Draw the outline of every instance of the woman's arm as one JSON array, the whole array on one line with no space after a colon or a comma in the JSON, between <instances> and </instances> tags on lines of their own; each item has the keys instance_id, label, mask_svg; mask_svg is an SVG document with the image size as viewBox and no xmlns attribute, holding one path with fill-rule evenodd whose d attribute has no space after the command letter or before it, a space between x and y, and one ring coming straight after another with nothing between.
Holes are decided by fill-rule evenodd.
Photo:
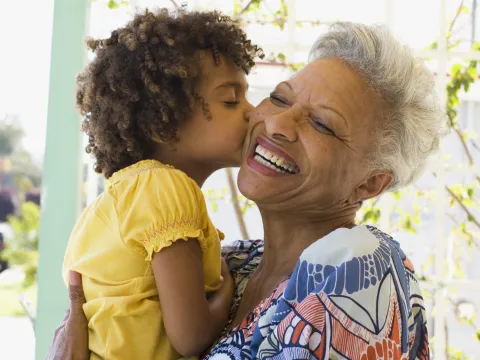
<instances>
[{"instance_id":1,"label":"woman's arm","mask_svg":"<svg viewBox=\"0 0 480 360\"><path fill-rule=\"evenodd\" d=\"M168 336L174 348L184 356L192 356L201 354L218 336L223 329L228 319L229 311L233 295L234 285L228 271L223 271L224 282L221 288L207 301L204 289L204 280L202 262L202 255L199 243L194 239L186 241L179 240L170 246L153 255L152 266L157 286L165 328ZM223 269L227 269L224 264Z\"/></svg>"},{"instance_id":2,"label":"woman's arm","mask_svg":"<svg viewBox=\"0 0 480 360\"><path fill-rule=\"evenodd\" d=\"M69 296L70 300L70 307L62 323L55 332L53 342L50 347L45 360L88 360L90 355L88 345L88 324L87 319L83 311L83 305L85 302L85 298L82 287L81 275L74 272L70 272Z\"/></svg>"}]
</instances>

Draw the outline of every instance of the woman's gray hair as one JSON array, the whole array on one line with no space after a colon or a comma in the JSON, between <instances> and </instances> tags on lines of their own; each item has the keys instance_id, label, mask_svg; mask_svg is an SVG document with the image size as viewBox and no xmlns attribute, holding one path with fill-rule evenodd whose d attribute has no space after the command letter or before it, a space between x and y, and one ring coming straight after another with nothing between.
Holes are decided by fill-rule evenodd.
<instances>
[{"instance_id":1,"label":"woman's gray hair","mask_svg":"<svg viewBox=\"0 0 480 360\"><path fill-rule=\"evenodd\" d=\"M411 50L397 41L386 27L381 25L370 26L347 22L340 22L333 25L330 30L316 41L310 52L310 61L322 58L339 58L351 65L390 106L391 110L380 122L380 128L375 137L375 142L368 160L370 166L374 169L391 171L394 178L388 190L393 190L411 184L424 170L428 156L438 148L440 137L446 123L446 117L436 97L433 74L426 68L422 61L414 57Z\"/></svg>"}]
</instances>

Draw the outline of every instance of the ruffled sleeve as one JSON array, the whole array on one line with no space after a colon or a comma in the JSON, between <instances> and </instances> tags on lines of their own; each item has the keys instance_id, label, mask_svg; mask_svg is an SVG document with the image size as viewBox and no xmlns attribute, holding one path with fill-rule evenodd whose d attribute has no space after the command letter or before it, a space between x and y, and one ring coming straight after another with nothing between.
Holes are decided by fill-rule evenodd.
<instances>
[{"instance_id":1,"label":"ruffled sleeve","mask_svg":"<svg viewBox=\"0 0 480 360\"><path fill-rule=\"evenodd\" d=\"M158 252L179 240L197 239L203 252L207 249L207 240L205 224L205 219L207 215L203 210L205 201L201 190L196 183L183 172L170 168L154 168L142 171L116 184L117 189L120 230L122 238L126 246L144 255L147 262L152 260L153 253Z\"/></svg>"}]
</instances>

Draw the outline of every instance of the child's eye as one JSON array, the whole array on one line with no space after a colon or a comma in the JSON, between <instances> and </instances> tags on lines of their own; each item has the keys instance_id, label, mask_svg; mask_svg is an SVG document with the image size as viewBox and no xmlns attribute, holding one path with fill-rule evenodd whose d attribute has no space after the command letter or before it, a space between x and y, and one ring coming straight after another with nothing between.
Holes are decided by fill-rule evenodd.
<instances>
[{"instance_id":1,"label":"child's eye","mask_svg":"<svg viewBox=\"0 0 480 360\"><path fill-rule=\"evenodd\" d=\"M229 107L234 107L240 103L237 101L226 101L228 102L224 102L225 105Z\"/></svg>"}]
</instances>

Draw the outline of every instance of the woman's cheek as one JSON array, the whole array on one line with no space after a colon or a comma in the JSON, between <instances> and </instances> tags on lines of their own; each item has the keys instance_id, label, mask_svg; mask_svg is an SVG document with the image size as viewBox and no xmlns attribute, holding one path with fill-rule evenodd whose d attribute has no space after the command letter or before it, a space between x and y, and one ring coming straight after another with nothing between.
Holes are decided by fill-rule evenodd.
<instances>
[{"instance_id":1,"label":"woman's cheek","mask_svg":"<svg viewBox=\"0 0 480 360\"><path fill-rule=\"evenodd\" d=\"M264 99L255 109L252 113L250 117L250 123L257 123L263 121L269 112L270 99Z\"/></svg>"}]
</instances>

